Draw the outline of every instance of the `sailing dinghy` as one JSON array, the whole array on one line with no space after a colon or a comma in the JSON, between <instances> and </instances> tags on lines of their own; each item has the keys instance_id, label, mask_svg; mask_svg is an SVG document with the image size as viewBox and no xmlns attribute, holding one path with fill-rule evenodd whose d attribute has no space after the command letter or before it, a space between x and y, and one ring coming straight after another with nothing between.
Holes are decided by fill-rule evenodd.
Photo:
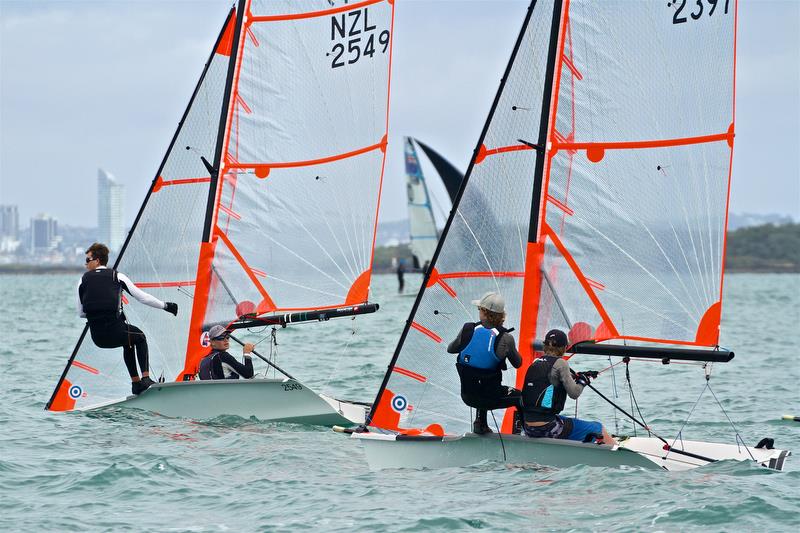
<instances>
[{"instance_id":1,"label":"sailing dinghy","mask_svg":"<svg viewBox=\"0 0 800 533\"><path fill-rule=\"evenodd\" d=\"M431 148L418 140L408 137L404 137L404 150L407 190L409 222L410 249L413 257L413 266L415 270L424 270L426 265L430 265L439 238L439 234L433 209L433 198L428 188L417 153L415 144L419 145L426 154L436 170L445 187L452 202L457 194L463 175L443 157Z\"/></svg>"},{"instance_id":2,"label":"sailing dinghy","mask_svg":"<svg viewBox=\"0 0 800 533\"><path fill-rule=\"evenodd\" d=\"M55 411L88 410L110 406L140 408L171 416L202 418L229 415L281 421L332 425L363 422L366 405L320 396L269 360L275 379L195 381L199 361L209 352L207 332L214 323L227 325L236 339L240 329L295 326L376 311L377 305L368 303L377 214L386 155L393 13L393 0L340 1L320 0L285 1L239 0L229 13L184 114L114 266L160 299L178 302L181 311L175 320L125 305L125 314L148 335L151 373L167 378L137 397L124 395L131 385L118 351L98 350L83 331L46 408ZM293 357L312 357L329 347L322 336L314 346L291 346Z\"/></svg>"},{"instance_id":3,"label":"sailing dinghy","mask_svg":"<svg viewBox=\"0 0 800 533\"><path fill-rule=\"evenodd\" d=\"M496 411L500 432L479 436L468 432L473 414L462 401L454 358L444 350L464 322L476 319L470 301L487 291L498 291L506 298L507 326L515 328L524 362L511 385L521 389L526 369L537 354L531 344L552 327L568 331L573 353L591 363L591 357L624 357L616 364L656 360L701 365L696 382L710 390L712 362L729 362L734 353L718 348L728 202L734 133L734 99L736 0L698 3L662 2L534 0L530 5L462 186L368 419L366 431L351 434L362 443L371 468L463 466L487 460L554 465L628 466L682 471L721 460L749 461L780 470L789 451L773 449L767 438L758 447L746 446L737 431L733 443L723 444L684 440L682 431L666 439L641 420L641 412L628 415L648 430L648 437L630 437L613 446L512 435L512 413Z\"/></svg>"}]
</instances>

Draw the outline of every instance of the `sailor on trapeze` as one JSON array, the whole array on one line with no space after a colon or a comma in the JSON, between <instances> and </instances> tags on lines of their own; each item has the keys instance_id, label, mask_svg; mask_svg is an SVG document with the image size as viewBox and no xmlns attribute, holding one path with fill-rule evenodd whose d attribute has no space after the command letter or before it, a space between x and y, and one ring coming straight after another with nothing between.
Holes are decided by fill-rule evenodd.
<instances>
[{"instance_id":1,"label":"sailor on trapeze","mask_svg":"<svg viewBox=\"0 0 800 533\"><path fill-rule=\"evenodd\" d=\"M87 271L82 277L77 288L77 309L80 317L86 318L94 344L101 348L112 348L123 347L123 357L132 382L132 393L136 396L155 383L149 376L148 349L145 334L135 326L128 324L122 309L122 289L141 303L159 309L163 309L177 317L178 305L172 302L163 302L135 286L126 275L106 267L110 250L104 244L94 243L86 251L85 263ZM137 358L142 374L141 379L137 370Z\"/></svg>"}]
</instances>

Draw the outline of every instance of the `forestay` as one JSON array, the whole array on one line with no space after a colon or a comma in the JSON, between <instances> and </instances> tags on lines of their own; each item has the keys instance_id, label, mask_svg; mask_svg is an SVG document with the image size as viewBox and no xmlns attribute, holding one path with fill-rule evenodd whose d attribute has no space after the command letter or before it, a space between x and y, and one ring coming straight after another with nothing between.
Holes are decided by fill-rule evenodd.
<instances>
[{"instance_id":1,"label":"forestay","mask_svg":"<svg viewBox=\"0 0 800 533\"><path fill-rule=\"evenodd\" d=\"M152 371L168 379L191 379L208 345L203 330L209 322L230 322L244 315L331 308L367 302L378 206L386 152L393 3L388 0L370 0L349 4L340 0L268 1L241 0L230 13L116 265L138 285L161 299L178 302L181 310L177 318L126 304L125 315L147 333ZM131 387L119 350L96 349L84 331L47 408L55 411L82 408L124 396Z\"/></svg>"},{"instance_id":2,"label":"forestay","mask_svg":"<svg viewBox=\"0 0 800 533\"><path fill-rule=\"evenodd\" d=\"M718 340L728 196L732 155L735 18L735 1L657 2L544 0L532 2L457 201L443 233L424 289L419 295L371 414L371 426L403 432L460 433L467 430L471 414L460 398L454 357L444 351L464 321L476 320L476 310L468 303L490 289L501 292L507 301L507 327L514 327L524 362L520 372L505 372L507 381L519 387L533 355L530 342L555 326L570 331L570 341L619 339L714 347ZM504 431L510 429L510 418L505 416Z\"/></svg>"}]
</instances>

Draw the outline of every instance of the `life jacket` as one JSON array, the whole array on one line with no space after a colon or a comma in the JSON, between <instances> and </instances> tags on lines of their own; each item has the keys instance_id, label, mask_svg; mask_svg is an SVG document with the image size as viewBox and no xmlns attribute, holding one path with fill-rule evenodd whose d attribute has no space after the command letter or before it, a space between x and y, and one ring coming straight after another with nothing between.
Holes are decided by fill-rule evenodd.
<instances>
[{"instance_id":1,"label":"life jacket","mask_svg":"<svg viewBox=\"0 0 800 533\"><path fill-rule=\"evenodd\" d=\"M458 356L458 363L470 367L482 370L500 370L502 363L501 359L496 355L495 348L496 344L500 337L505 331L503 327L487 329L479 323L473 325L471 338L468 343L460 352Z\"/></svg>"},{"instance_id":2,"label":"life jacket","mask_svg":"<svg viewBox=\"0 0 800 533\"><path fill-rule=\"evenodd\" d=\"M565 405L567 395L566 390L561 384L553 385L550 380L550 376L553 366L560 357L544 356L536 359L529 367L526 373L522 393L523 407L526 421L547 421L563 410Z\"/></svg>"},{"instance_id":3,"label":"life jacket","mask_svg":"<svg viewBox=\"0 0 800 533\"><path fill-rule=\"evenodd\" d=\"M121 313L121 302L122 288L115 270L107 268L99 268L84 273L79 289L79 295L83 310L89 320L100 317L111 316L119 317Z\"/></svg>"},{"instance_id":4,"label":"life jacket","mask_svg":"<svg viewBox=\"0 0 800 533\"><path fill-rule=\"evenodd\" d=\"M200 362L198 375L200 380L231 379L239 379L239 375L234 371L229 378L224 375L224 370L218 356L219 354L224 353L219 351L213 351L206 356Z\"/></svg>"},{"instance_id":5,"label":"life jacket","mask_svg":"<svg viewBox=\"0 0 800 533\"><path fill-rule=\"evenodd\" d=\"M482 408L495 402L496 398L502 395L504 391L502 387L502 370L505 364L497 356L494 349L500 336L508 330L502 327L489 329L485 328L478 322L473 324L464 324L464 330L470 337L466 344L461 350L457 358L456 367L460 380L462 400L468 405L477 408Z\"/></svg>"}]
</instances>

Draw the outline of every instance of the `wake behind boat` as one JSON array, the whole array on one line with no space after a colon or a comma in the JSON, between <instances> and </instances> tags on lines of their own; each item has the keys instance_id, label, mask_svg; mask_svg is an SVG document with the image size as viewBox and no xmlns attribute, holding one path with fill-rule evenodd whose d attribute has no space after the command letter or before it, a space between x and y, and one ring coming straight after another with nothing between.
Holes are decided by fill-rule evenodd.
<instances>
[{"instance_id":1,"label":"wake behind boat","mask_svg":"<svg viewBox=\"0 0 800 533\"><path fill-rule=\"evenodd\" d=\"M780 470L789 451L775 449L768 437L749 447L714 392L714 364L730 362L734 353L719 347L726 230L734 136L734 98L736 2L721 3L703 13L681 14L683 5L617 1L532 0L459 192L366 424L352 436L363 444L371 468L461 466L488 460L556 465L634 466L681 470L725 460L740 460ZM533 341L558 328L580 364L608 364L606 378L623 363L631 402L630 413L584 379L583 386L613 405L617 412L649 433L606 445L566 440L565 424L551 426L559 438L514 436L513 409L495 409L497 433L479 436L467 431L485 432L486 419L473 418L447 342L473 319L470 300L490 291L504 296L505 327L517 330L522 363L511 384L525 396L526 371L541 354ZM715 400L731 427L731 443L722 444L685 440L694 406L686 414L678 434L663 436L641 414L648 398L635 398L629 369L646 361L658 363L666 375L676 363L696 366L695 383L704 385L696 402ZM685 388L688 383L663 379L659 385ZM488 353L504 364L490 343ZM616 392L616 380L604 380Z\"/></svg>"},{"instance_id":2,"label":"wake behind boat","mask_svg":"<svg viewBox=\"0 0 800 533\"><path fill-rule=\"evenodd\" d=\"M250 342L266 338L282 328L374 312L378 306L369 302L375 235L388 138L389 81L394 5L390 0L369 0L353 4L315 0L279 3L263 0L239 0L227 16L187 107L114 266L155 297L177 303L183 312L171 321L145 313L124 301L124 314L145 332L150 346L150 371L165 380L135 398L125 396L131 385L118 351L97 349L83 331L46 408L53 411L87 410L110 405L141 408L169 415L202 418L224 414L284 421L332 424L363 421L364 406L319 395L264 356L268 366L284 375L280 379L196 381L200 361L210 353L208 331L214 324L245 331L241 338ZM315 342L286 348L291 357L313 358L321 350L332 349L322 333Z\"/></svg>"}]
</instances>

